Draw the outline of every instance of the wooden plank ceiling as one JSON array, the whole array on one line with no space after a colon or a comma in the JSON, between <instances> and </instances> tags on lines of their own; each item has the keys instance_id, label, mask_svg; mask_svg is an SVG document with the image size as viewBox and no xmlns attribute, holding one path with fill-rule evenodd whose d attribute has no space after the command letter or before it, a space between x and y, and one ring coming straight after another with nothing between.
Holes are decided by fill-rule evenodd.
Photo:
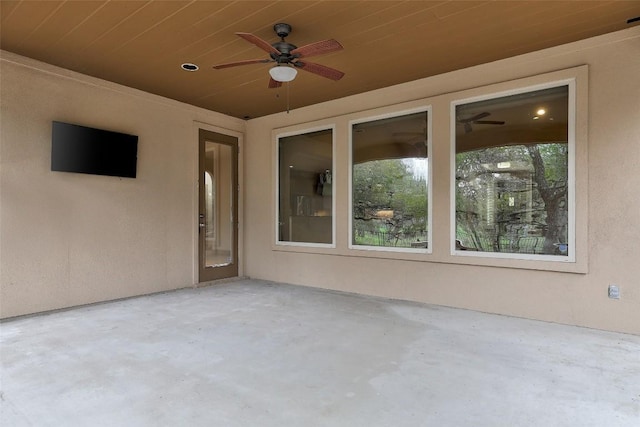
<instances>
[{"instance_id":1,"label":"wooden plank ceiling","mask_svg":"<svg viewBox=\"0 0 640 427\"><path fill-rule=\"evenodd\" d=\"M296 108L496 60L619 30L640 24L632 18L640 17L640 1L131 1L1 1L0 5L1 28L0 45L2 49L62 67L240 118L253 118L286 110L287 84L278 89L267 89L271 64L255 64L217 70L211 69L214 64L250 59L268 58L268 54L233 33L250 32L272 43L279 41L272 26L280 21L290 24L294 28L287 41L299 46L333 37L344 46L344 50L316 57L312 61L346 72L344 79L333 81L301 70L290 86L290 108ZM186 72L179 67L186 62L196 63L201 69L196 72Z\"/></svg>"}]
</instances>

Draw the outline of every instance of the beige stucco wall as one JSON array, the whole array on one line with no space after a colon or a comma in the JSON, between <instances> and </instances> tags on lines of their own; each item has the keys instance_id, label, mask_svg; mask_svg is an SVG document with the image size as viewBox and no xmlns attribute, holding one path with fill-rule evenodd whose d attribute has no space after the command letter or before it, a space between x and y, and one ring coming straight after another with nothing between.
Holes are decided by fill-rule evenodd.
<instances>
[{"instance_id":1,"label":"beige stucco wall","mask_svg":"<svg viewBox=\"0 0 640 427\"><path fill-rule=\"evenodd\" d=\"M249 276L304 285L398 298L577 325L640 334L640 187L638 183L640 165L640 28L635 28L538 52L292 111L248 121L246 138L248 142L245 159L245 198L246 272ZM449 250L449 159L448 93L464 91L487 85L502 89L503 82L544 74L575 67L587 72L582 95L589 93L587 105L583 105L578 120L578 151L582 150L577 178L580 189L577 195L578 263L562 272L545 270L552 264L531 261L489 262L484 265L466 265L464 258L453 259ZM433 175L433 253L422 258L413 256L411 261L361 255L348 250L348 121L362 111L387 112L394 110L393 104L418 107L424 99L432 100L434 129ZM283 130L302 129L325 124L336 124L336 164L334 174L337 236L335 249L302 249L298 252L274 245L275 213L274 135ZM621 291L621 300L607 298L608 284L617 284ZM476 264L484 261L468 260Z\"/></svg>"},{"instance_id":2,"label":"beige stucco wall","mask_svg":"<svg viewBox=\"0 0 640 427\"><path fill-rule=\"evenodd\" d=\"M0 318L191 286L197 281L195 260L197 209L196 191L198 127L239 133L244 131L244 121L61 69L1 51L0 72L1 123L0 175ZM133 179L55 172L50 172L51 120L62 121L139 135L137 179Z\"/></svg>"}]
</instances>

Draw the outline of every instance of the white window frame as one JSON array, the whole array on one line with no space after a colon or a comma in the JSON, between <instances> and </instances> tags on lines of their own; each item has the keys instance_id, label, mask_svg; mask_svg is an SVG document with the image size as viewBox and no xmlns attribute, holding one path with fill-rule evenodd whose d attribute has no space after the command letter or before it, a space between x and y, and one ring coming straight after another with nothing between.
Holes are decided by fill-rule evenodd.
<instances>
[{"instance_id":1,"label":"white window frame","mask_svg":"<svg viewBox=\"0 0 640 427\"><path fill-rule=\"evenodd\" d=\"M564 263L576 263L576 257L576 125L576 77L566 79L556 80L534 85L455 100L450 103L450 132L451 138L450 145L451 149L450 154L450 241L451 255L457 257L524 260L529 261L546 261ZM456 249L456 183L455 179L456 169L456 107L464 104L542 90L562 86L568 86L568 163L567 167L568 215L568 252L567 256L559 255L527 254L477 251L465 251Z\"/></svg>"},{"instance_id":2,"label":"white window frame","mask_svg":"<svg viewBox=\"0 0 640 427\"><path fill-rule=\"evenodd\" d=\"M280 184L279 180L280 162L279 142L281 138L302 135L322 131L330 130L332 134L332 167L333 183L336 179L336 128L335 124L329 124L306 128L299 130L277 133L274 138L275 149L273 150L275 157L274 162L275 166L274 171L274 178L275 186L273 199L275 208L274 239L276 247L311 248L321 248L336 249L336 191L332 191L331 200L332 206L331 213L332 217L331 224L332 229L331 234L331 243L296 242L292 241L279 241L279 226L280 214L279 210Z\"/></svg>"},{"instance_id":3,"label":"white window frame","mask_svg":"<svg viewBox=\"0 0 640 427\"><path fill-rule=\"evenodd\" d=\"M433 249L432 212L433 207L432 170L432 106L428 105L415 108L391 112L389 113L355 119L348 122L348 209L349 216L348 237L348 249L362 251L425 254L431 254ZM410 248L358 245L353 244L353 187L352 183L353 177L353 126L357 124L366 123L390 118L399 117L423 112L427 112L427 167L428 171L427 182L428 202L427 221L428 233L427 244L427 248Z\"/></svg>"}]
</instances>

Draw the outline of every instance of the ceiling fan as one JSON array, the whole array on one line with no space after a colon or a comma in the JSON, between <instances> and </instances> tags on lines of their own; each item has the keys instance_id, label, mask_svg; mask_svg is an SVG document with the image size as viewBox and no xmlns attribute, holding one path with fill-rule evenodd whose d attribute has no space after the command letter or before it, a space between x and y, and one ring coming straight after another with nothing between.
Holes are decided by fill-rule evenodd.
<instances>
[{"instance_id":1,"label":"ceiling fan","mask_svg":"<svg viewBox=\"0 0 640 427\"><path fill-rule=\"evenodd\" d=\"M458 123L463 125L465 133L468 133L472 131L472 124L483 124L500 125L504 125L505 123L504 121L486 120L480 120L491 115L491 113L487 112L483 112L475 115L471 117L463 119L458 118L457 121Z\"/></svg>"},{"instance_id":2,"label":"ceiling fan","mask_svg":"<svg viewBox=\"0 0 640 427\"><path fill-rule=\"evenodd\" d=\"M423 148L427 146L427 142L426 128L424 132L394 132L392 135L393 139L398 142L406 144L413 145L418 148Z\"/></svg>"},{"instance_id":3,"label":"ceiling fan","mask_svg":"<svg viewBox=\"0 0 640 427\"><path fill-rule=\"evenodd\" d=\"M282 83L293 80L297 73L296 68L336 81L344 76L344 72L319 64L305 61L309 57L328 53L344 49L342 45L334 39L320 41L300 47L284 41L293 28L287 23L279 23L274 25L274 30L281 41L272 44L250 33L236 32L236 35L269 53L269 59L261 59L245 60L221 64L213 66L214 69L222 69L230 67L259 63L268 63L272 62L276 64L269 72L271 76L268 87L273 88L281 87Z\"/></svg>"}]
</instances>

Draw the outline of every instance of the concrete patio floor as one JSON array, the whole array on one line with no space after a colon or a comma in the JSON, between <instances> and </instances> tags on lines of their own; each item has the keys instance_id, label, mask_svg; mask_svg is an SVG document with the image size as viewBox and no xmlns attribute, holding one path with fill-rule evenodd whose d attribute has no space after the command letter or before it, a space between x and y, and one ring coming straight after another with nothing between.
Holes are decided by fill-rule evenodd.
<instances>
[{"instance_id":1,"label":"concrete patio floor","mask_svg":"<svg viewBox=\"0 0 640 427\"><path fill-rule=\"evenodd\" d=\"M4 321L0 326L1 363L0 425L5 426L494 426L640 426L640 337L462 310L374 298L254 280L243 280L211 287L177 291Z\"/></svg>"}]
</instances>

